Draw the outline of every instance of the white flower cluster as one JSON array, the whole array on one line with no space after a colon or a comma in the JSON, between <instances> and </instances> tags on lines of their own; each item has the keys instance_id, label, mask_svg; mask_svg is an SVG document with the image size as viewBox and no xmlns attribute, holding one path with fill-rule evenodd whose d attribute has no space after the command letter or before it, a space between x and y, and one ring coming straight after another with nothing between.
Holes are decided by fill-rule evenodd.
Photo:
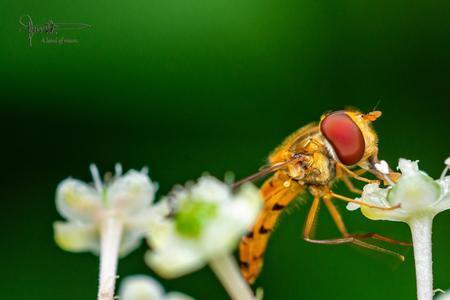
<instances>
[{"instance_id":1,"label":"white flower cluster","mask_svg":"<svg viewBox=\"0 0 450 300\"><path fill-rule=\"evenodd\" d=\"M446 176L450 166L450 158L445 161L446 166L438 180L432 178L424 172L419 170L418 162L404 159L399 160L398 168L402 173L395 184L388 176L389 168L386 162L376 163L376 168L383 174L390 185L386 188L381 188L375 184L369 184L365 186L360 201L369 204L373 207L350 204L346 207L351 211L360 208L363 214L368 218L374 220L384 220L406 222L409 226L412 234L416 272L417 296L419 300L431 300L433 295L432 251L431 240L433 219L438 213L450 209L450 176ZM388 207L396 209L384 210L376 207Z\"/></svg>"},{"instance_id":2,"label":"white flower cluster","mask_svg":"<svg viewBox=\"0 0 450 300\"><path fill-rule=\"evenodd\" d=\"M388 207L401 206L397 209L389 210L381 210L376 208L365 206L361 206L361 212L368 218L375 220L381 220L400 221L408 223L419 217L430 216L431 218L440 212L450 208L450 176L445 176L447 171L448 165L439 180L435 180L429 176L424 172L419 170L417 161L412 161L400 158L398 168L402 174L395 184L386 188L381 188L376 184L369 184L365 186L360 200L371 205L381 207ZM358 209L360 206L353 203L349 203L346 209L353 210Z\"/></svg>"},{"instance_id":3,"label":"white flower cluster","mask_svg":"<svg viewBox=\"0 0 450 300\"><path fill-rule=\"evenodd\" d=\"M123 256L139 246L141 240L145 235L152 250L146 253L146 262L161 276L171 278L191 272L209 263L234 299L254 299L253 293L243 280L235 263L230 254L238 242L255 220L262 204L258 189L250 184L245 185L235 194L230 186L210 176L203 176L194 184L176 188L173 193L155 204L153 202L157 188L144 171L131 170L122 176L120 165L116 169L116 175L103 184L95 166L90 166L95 184L89 184L70 178L61 182L57 189L56 202L57 210L67 221L57 221L54 225L56 242L62 249L74 252L89 251L95 254L100 254L100 282L98 300L112 300L114 296L117 262L119 254ZM179 300L191 298L178 293L165 294L157 282L152 279L144 277L136 277L123 282L120 299L127 300Z\"/></svg>"},{"instance_id":4,"label":"white flower cluster","mask_svg":"<svg viewBox=\"0 0 450 300\"><path fill-rule=\"evenodd\" d=\"M126 278L122 281L120 289L120 294L119 299L122 300L192 300L194 299L182 293L176 292L171 292L166 294L162 286L154 279L148 276L142 275L134 275Z\"/></svg>"},{"instance_id":5,"label":"white flower cluster","mask_svg":"<svg viewBox=\"0 0 450 300\"><path fill-rule=\"evenodd\" d=\"M64 250L75 252L90 251L96 254L100 253L100 233L102 225L106 220L113 218L122 225L120 247L120 254L125 255L138 247L142 238L147 233L147 228L151 220L158 217L158 207L151 207L158 186L152 182L144 171L140 172L133 170L129 171L121 177L120 170L106 185L102 185L95 167L93 165L92 170L94 175L95 187L73 178L68 178L59 184L56 195L56 206L59 213L66 218L66 222L57 221L54 225L56 242Z\"/></svg>"},{"instance_id":6,"label":"white flower cluster","mask_svg":"<svg viewBox=\"0 0 450 300\"><path fill-rule=\"evenodd\" d=\"M237 194L233 194L231 188L227 185L210 176L203 176L197 183L186 188L177 188L172 195L163 199L172 209L171 216L158 223L154 222L149 229L148 241L152 250L147 253L146 260L149 265L163 277L176 277L200 268L214 257L226 254L233 250L239 240L254 221L262 204L258 191L253 185L245 185Z\"/></svg>"}]
</instances>

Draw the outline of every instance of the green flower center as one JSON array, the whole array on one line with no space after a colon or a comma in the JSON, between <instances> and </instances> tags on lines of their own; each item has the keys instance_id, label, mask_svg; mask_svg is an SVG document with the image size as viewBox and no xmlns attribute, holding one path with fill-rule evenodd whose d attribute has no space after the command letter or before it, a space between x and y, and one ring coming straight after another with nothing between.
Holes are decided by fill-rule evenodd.
<instances>
[{"instance_id":1,"label":"green flower center","mask_svg":"<svg viewBox=\"0 0 450 300\"><path fill-rule=\"evenodd\" d=\"M200 200L189 199L182 204L180 208L175 217L175 224L177 232L181 235L188 238L198 238L201 234L205 224L217 215L217 204Z\"/></svg>"}]
</instances>

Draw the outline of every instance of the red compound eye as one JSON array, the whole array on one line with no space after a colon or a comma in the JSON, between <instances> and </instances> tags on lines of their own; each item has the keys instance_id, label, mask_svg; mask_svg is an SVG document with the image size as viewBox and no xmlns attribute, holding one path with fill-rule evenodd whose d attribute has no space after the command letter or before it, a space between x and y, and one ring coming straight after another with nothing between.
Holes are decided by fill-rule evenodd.
<instances>
[{"instance_id":1,"label":"red compound eye","mask_svg":"<svg viewBox=\"0 0 450 300\"><path fill-rule=\"evenodd\" d=\"M351 118L343 111L338 111L327 116L322 120L320 128L321 132L332 146L336 154L341 162L346 165L352 165L358 162L363 157L365 150L365 142L361 131Z\"/></svg>"}]
</instances>

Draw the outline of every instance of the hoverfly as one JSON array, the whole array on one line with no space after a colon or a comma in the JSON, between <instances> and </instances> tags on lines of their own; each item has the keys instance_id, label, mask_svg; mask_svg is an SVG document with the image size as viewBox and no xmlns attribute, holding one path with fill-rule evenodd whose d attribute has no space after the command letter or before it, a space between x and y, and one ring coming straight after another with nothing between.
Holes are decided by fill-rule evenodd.
<instances>
[{"instance_id":1,"label":"hoverfly","mask_svg":"<svg viewBox=\"0 0 450 300\"><path fill-rule=\"evenodd\" d=\"M395 255L404 260L403 256L389 250L362 241L361 239L370 238L402 245L411 245L375 233L359 234L350 234L331 199L336 199L368 206L375 207L368 204L333 192L331 187L336 180L342 180L352 193L362 193L352 184L351 179L357 180L367 183L379 182L379 180L370 180L360 175L368 171L380 179L387 178L374 167L378 160L378 138L371 123L381 116L381 111L375 111L365 114L355 110L334 111L322 116L319 124L312 123L301 128L286 138L283 143L272 152L268 159L270 166L255 174L235 183L235 187L245 182L273 173L261 186L260 192L264 202L263 208L250 232L240 242L240 260L241 272L249 283L253 283L261 271L264 253L266 249L269 237L283 209L300 194L308 192L312 195L313 199L304 227L303 238L308 242L320 244L335 244L352 243L359 246ZM342 236L340 238L321 240L314 238L312 233L319 206L321 202L325 204ZM391 172L388 176L391 180L396 180L397 173ZM376 207L380 209L394 209L398 207Z\"/></svg>"}]
</instances>

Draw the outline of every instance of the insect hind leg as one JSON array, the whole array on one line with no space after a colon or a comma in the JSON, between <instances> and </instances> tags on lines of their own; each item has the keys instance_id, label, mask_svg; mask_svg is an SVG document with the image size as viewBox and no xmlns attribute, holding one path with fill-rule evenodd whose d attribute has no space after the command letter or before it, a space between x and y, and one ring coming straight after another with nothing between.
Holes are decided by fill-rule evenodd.
<instances>
[{"instance_id":1,"label":"insect hind leg","mask_svg":"<svg viewBox=\"0 0 450 300\"><path fill-rule=\"evenodd\" d=\"M303 235L304 240L311 243L320 244L327 244L331 245L351 243L361 247L380 252L394 256L398 258L402 261L404 261L404 257L397 253L372 244L367 243L361 240L364 238L376 238L390 242L394 240L376 234L354 235L349 234L341 217L335 206L333 204L329 195L322 196L319 191L313 190L314 199L306 220ZM317 217L321 199L323 200L343 237L342 238L328 239L316 239L312 237L313 228Z\"/></svg>"},{"instance_id":2,"label":"insect hind leg","mask_svg":"<svg viewBox=\"0 0 450 300\"><path fill-rule=\"evenodd\" d=\"M331 198L336 195L340 197L342 196L330 192L329 195L323 196L323 200L327 207L333 219L339 230L343 235L345 237L352 237L358 239L365 239L370 238L378 240L389 243L405 246L412 246L412 243L408 242L404 242L393 239L379 234L371 232L362 234L348 234L347 229L346 231L345 225L340 214L332 202Z\"/></svg>"},{"instance_id":3,"label":"insect hind leg","mask_svg":"<svg viewBox=\"0 0 450 300\"><path fill-rule=\"evenodd\" d=\"M338 239L336 240L340 240L340 243L352 243L358 246L372 250L385 253L391 255L395 256L404 262L404 257L397 253L383 248L378 246L361 241L361 239L373 238L382 241L410 247L411 243L403 242L395 240L391 238L380 235L375 233L355 234L349 234L346 229L345 225L340 214L332 202L330 197L324 196L323 200L329 211L340 232L343 234L344 238Z\"/></svg>"},{"instance_id":4,"label":"insect hind leg","mask_svg":"<svg viewBox=\"0 0 450 300\"><path fill-rule=\"evenodd\" d=\"M317 219L321 198L319 195L315 195L315 196L307 217L304 228L303 235L304 240L311 243L320 244L337 244L352 243L355 239L354 237L346 236L347 235L345 227L343 223L341 223L340 229L343 229L344 237L340 238L330 239L315 239L313 236L313 231L314 225Z\"/></svg>"}]
</instances>

